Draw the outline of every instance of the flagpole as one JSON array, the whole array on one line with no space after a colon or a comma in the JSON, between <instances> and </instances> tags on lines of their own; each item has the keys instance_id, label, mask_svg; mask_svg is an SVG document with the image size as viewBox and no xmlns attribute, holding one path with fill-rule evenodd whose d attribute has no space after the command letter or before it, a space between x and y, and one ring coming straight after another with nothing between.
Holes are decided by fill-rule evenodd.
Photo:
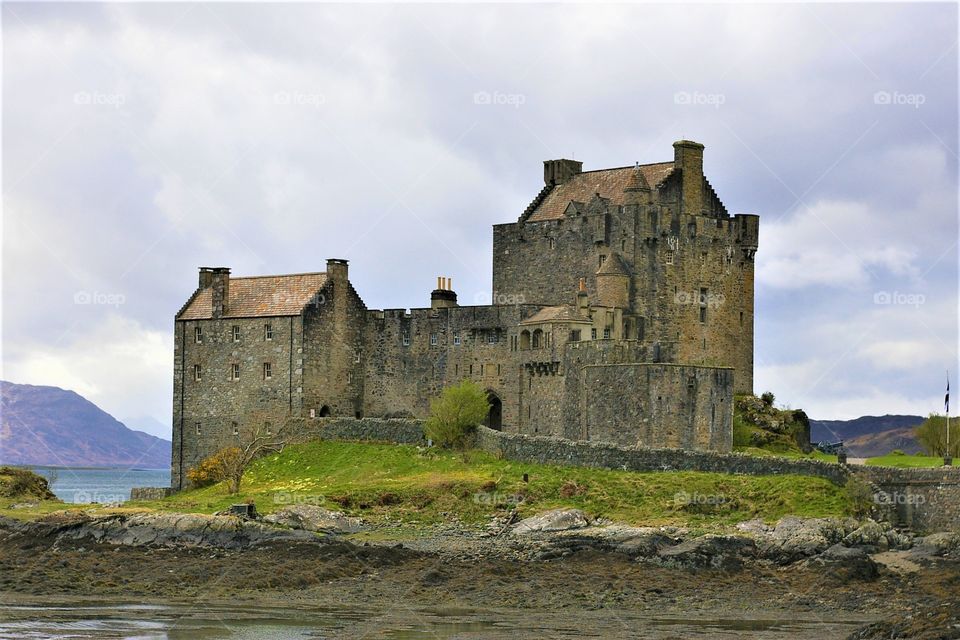
<instances>
[{"instance_id":1,"label":"flagpole","mask_svg":"<svg viewBox=\"0 0 960 640\"><path fill-rule=\"evenodd\" d=\"M947 389L945 399L946 431L946 450L944 456L944 466L952 466L952 458L950 450L950 439L949 420L950 416L949 411L949 371L947 371Z\"/></svg>"}]
</instances>

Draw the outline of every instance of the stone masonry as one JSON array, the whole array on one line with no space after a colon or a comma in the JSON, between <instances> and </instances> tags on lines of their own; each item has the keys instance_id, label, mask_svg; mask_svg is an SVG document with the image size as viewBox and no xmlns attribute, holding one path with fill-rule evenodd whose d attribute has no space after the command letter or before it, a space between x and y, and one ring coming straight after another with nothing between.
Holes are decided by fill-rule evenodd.
<instances>
[{"instance_id":1,"label":"stone masonry","mask_svg":"<svg viewBox=\"0 0 960 640\"><path fill-rule=\"evenodd\" d=\"M238 440L247 425L281 425L289 420L329 416L423 418L441 389L468 377L484 387L492 404L486 425L504 432L633 446L726 452L732 448L733 394L753 391L753 272L758 233L757 215L729 215L703 173L703 145L679 140L672 161L588 172L571 159L544 162L544 186L516 222L494 226L493 305L461 306L448 278L439 278L428 308L369 310L349 281L347 260L329 259L324 273L233 278L226 267L201 268L198 287L176 316L172 487L183 488L186 471L204 457Z\"/></svg>"}]
</instances>

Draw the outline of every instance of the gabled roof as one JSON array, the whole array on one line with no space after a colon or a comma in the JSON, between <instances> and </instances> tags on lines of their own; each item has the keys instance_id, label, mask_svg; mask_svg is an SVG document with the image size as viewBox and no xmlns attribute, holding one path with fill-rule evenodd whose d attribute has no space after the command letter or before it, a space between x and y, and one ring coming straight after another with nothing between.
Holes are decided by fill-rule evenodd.
<instances>
[{"instance_id":1,"label":"gabled roof","mask_svg":"<svg viewBox=\"0 0 960 640\"><path fill-rule=\"evenodd\" d=\"M610 254L608 258L603 263L596 273L596 275L617 275L628 276L630 275L630 271L619 254L614 252Z\"/></svg>"},{"instance_id":2,"label":"gabled roof","mask_svg":"<svg viewBox=\"0 0 960 640\"><path fill-rule=\"evenodd\" d=\"M634 170L639 169L643 179L650 187L654 188L665 180L673 171L675 164L671 161L659 163L583 172L573 176L565 182L556 186L545 196L526 220L530 222L559 219L563 218L567 205L572 201L589 203L599 191L602 197L610 200L612 205L622 205L624 201L623 192L629 186L635 185Z\"/></svg>"},{"instance_id":3,"label":"gabled roof","mask_svg":"<svg viewBox=\"0 0 960 640\"><path fill-rule=\"evenodd\" d=\"M520 325L539 324L551 322L572 322L585 323L589 324L590 320L578 314L575 308L569 305L545 307L529 318L521 322Z\"/></svg>"},{"instance_id":4,"label":"gabled roof","mask_svg":"<svg viewBox=\"0 0 960 640\"><path fill-rule=\"evenodd\" d=\"M315 301L316 297L327 281L327 273L307 273L303 274L229 278L227 308L223 318L240 318L299 315L307 304ZM210 319L213 315L212 288L208 287L198 291L176 319L182 320Z\"/></svg>"}]
</instances>

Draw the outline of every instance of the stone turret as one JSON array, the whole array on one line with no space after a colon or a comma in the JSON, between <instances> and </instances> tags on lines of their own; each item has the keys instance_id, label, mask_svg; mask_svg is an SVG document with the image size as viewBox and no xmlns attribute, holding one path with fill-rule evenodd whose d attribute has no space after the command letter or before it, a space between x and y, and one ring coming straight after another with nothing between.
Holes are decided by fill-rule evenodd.
<instances>
[{"instance_id":1,"label":"stone turret","mask_svg":"<svg viewBox=\"0 0 960 640\"><path fill-rule=\"evenodd\" d=\"M597 299L599 306L625 308L629 308L630 273L619 254L613 251L607 258L596 273L597 283Z\"/></svg>"},{"instance_id":2,"label":"stone turret","mask_svg":"<svg viewBox=\"0 0 960 640\"><path fill-rule=\"evenodd\" d=\"M640 205L647 204L651 201L652 193L649 185L638 165L636 165L624 189L624 205Z\"/></svg>"}]
</instances>

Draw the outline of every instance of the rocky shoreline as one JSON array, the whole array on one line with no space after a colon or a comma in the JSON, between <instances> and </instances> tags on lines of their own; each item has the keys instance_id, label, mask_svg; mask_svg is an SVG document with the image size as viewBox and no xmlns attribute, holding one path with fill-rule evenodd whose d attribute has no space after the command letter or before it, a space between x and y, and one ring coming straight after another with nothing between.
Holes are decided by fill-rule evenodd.
<instances>
[{"instance_id":1,"label":"rocky shoreline","mask_svg":"<svg viewBox=\"0 0 960 640\"><path fill-rule=\"evenodd\" d=\"M820 616L855 613L876 621L850 638L960 638L960 620L954 612L960 603L960 534L944 533L918 538L871 521L785 518L773 525L751 520L727 534L698 535L677 527L635 527L591 519L577 510L557 510L515 522L508 516L482 529L453 524L400 534L388 527L367 525L355 518L300 504L272 515L267 522L224 515L153 513L113 516L64 511L29 523L0 517L0 590L20 594L136 594L159 597L194 594L215 596L267 594L293 599L372 603L405 598L414 603L461 605L479 600L496 607L667 610L682 612L692 606L733 612L753 610L758 600L792 612L812 612Z\"/></svg>"}]
</instances>

